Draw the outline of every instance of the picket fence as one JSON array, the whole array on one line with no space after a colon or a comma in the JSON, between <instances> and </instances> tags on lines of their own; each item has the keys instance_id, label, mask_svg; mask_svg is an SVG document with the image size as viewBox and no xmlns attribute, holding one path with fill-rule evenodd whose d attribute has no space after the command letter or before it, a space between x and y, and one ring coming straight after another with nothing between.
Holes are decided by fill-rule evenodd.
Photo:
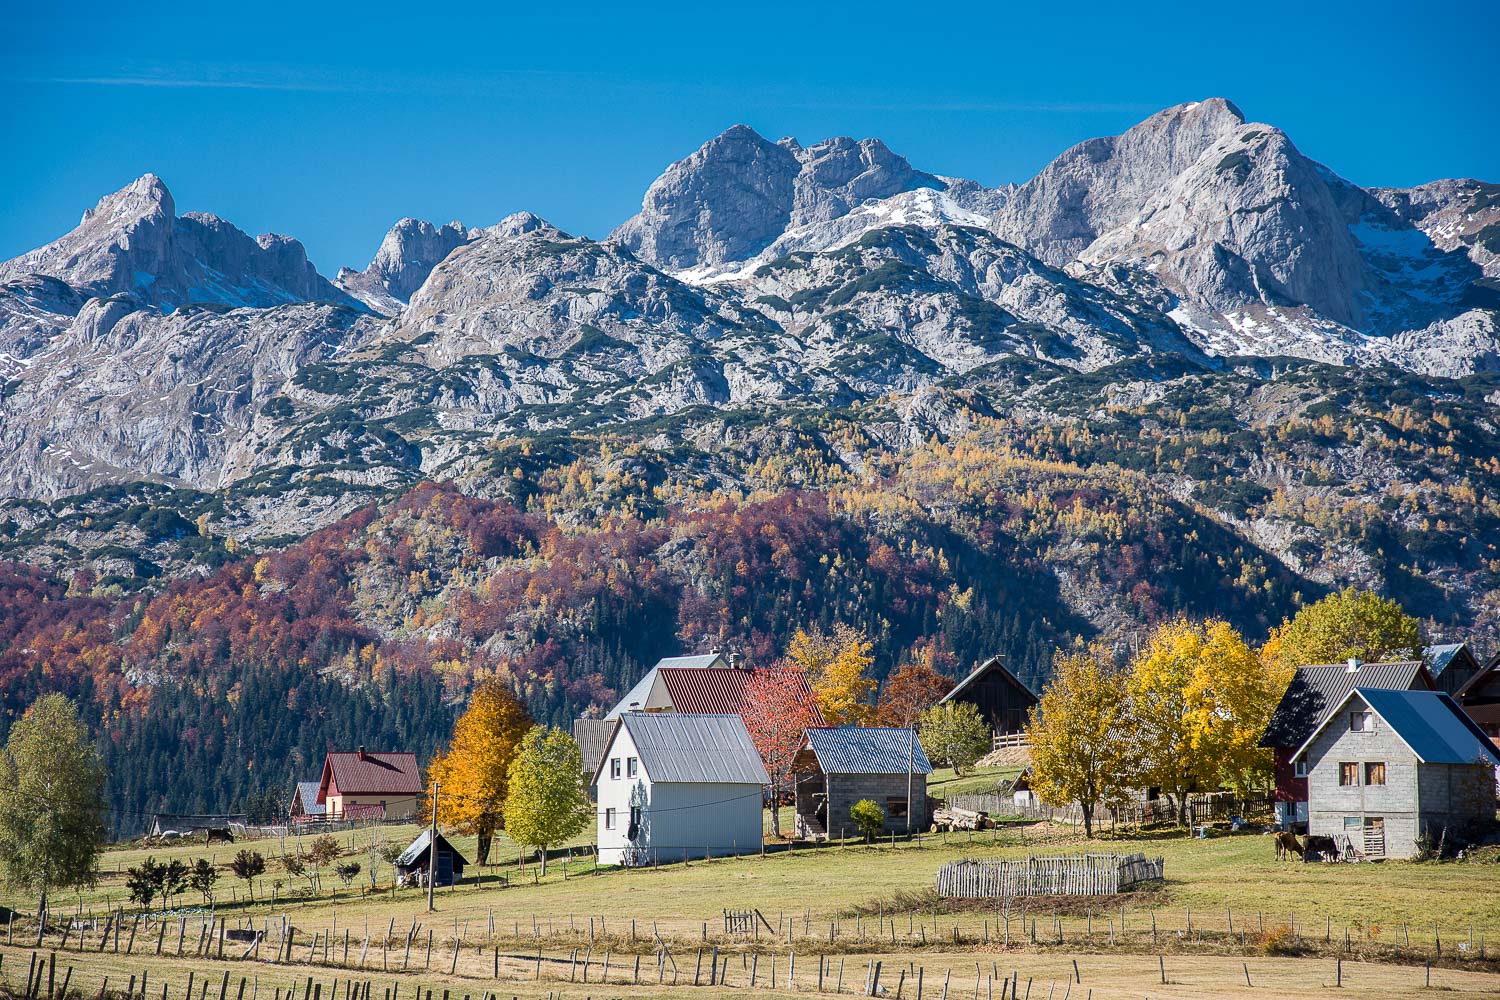
<instances>
[{"instance_id":1,"label":"picket fence","mask_svg":"<svg viewBox=\"0 0 1500 1000\"><path fill-rule=\"evenodd\" d=\"M1059 808L1036 802L1016 803L1012 797L993 793L953 794L947 798L947 806L987 813L991 816L1083 825L1082 807L1074 803ZM1094 819L1096 826L1112 823L1120 825L1147 826L1164 823L1176 823L1176 812L1165 798L1149 801L1133 802L1111 807L1101 806L1096 809ZM1193 826L1226 820L1235 812L1236 801L1232 795L1212 793L1190 795L1187 804L1187 824Z\"/></svg>"},{"instance_id":2,"label":"picket fence","mask_svg":"<svg viewBox=\"0 0 1500 1000\"><path fill-rule=\"evenodd\" d=\"M1094 896L1118 893L1143 882L1162 879L1164 875L1164 858L1149 859L1140 853L1125 855L1109 853L1032 858L1022 861L981 860L967 859L948 863L940 867L937 874L937 890L940 896L964 898L1002 898L1019 896L1072 895Z\"/></svg>"}]
</instances>

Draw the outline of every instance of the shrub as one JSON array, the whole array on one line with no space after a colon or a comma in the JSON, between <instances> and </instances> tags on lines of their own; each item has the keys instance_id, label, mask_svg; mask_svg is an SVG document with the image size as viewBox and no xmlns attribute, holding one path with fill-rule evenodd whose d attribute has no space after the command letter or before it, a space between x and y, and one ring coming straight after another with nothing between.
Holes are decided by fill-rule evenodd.
<instances>
[{"instance_id":1,"label":"shrub","mask_svg":"<svg viewBox=\"0 0 1500 1000\"><path fill-rule=\"evenodd\" d=\"M878 804L871 800L865 799L857 802L851 807L850 814L852 819L867 841L873 838L877 834L884 823L885 816L884 811Z\"/></svg>"}]
</instances>

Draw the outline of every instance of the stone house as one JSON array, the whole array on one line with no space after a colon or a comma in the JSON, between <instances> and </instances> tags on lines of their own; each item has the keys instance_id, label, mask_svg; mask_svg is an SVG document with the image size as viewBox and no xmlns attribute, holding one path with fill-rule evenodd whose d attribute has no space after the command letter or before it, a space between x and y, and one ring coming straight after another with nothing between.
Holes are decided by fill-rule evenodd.
<instances>
[{"instance_id":1,"label":"stone house","mask_svg":"<svg viewBox=\"0 0 1500 1000\"><path fill-rule=\"evenodd\" d=\"M1371 663L1352 658L1345 663L1305 665L1298 668L1278 704L1259 745L1273 750L1275 816L1279 827L1305 832L1308 821L1308 778L1306 761L1299 759L1297 751L1355 687L1412 690L1434 690L1435 684L1427 667L1420 660Z\"/></svg>"},{"instance_id":2,"label":"stone house","mask_svg":"<svg viewBox=\"0 0 1500 1000\"><path fill-rule=\"evenodd\" d=\"M903 834L924 829L927 822L926 781L933 770L913 729L878 727L835 727L807 729L806 742L794 759L792 767L796 810L796 835L803 839L823 839L829 836L853 835L858 828L849 811L862 799L872 800L884 810L883 831Z\"/></svg>"},{"instance_id":3,"label":"stone house","mask_svg":"<svg viewBox=\"0 0 1500 1000\"><path fill-rule=\"evenodd\" d=\"M1500 764L1500 753L1451 697L1441 692L1357 687L1335 705L1304 744L1295 751L1293 759L1306 759L1309 835L1332 836L1342 852L1352 851L1356 856L1406 858L1417 853L1420 836L1436 841L1446 829L1449 839L1474 837L1496 823L1495 765Z\"/></svg>"}]
</instances>

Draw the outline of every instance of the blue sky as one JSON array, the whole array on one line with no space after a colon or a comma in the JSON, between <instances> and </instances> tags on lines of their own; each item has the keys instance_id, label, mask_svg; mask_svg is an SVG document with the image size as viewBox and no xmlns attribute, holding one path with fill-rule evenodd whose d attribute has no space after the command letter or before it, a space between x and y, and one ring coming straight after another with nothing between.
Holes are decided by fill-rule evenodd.
<instances>
[{"instance_id":1,"label":"blue sky","mask_svg":"<svg viewBox=\"0 0 1500 1000\"><path fill-rule=\"evenodd\" d=\"M1123 130L1160 107L1214 95L1232 98L1250 118L1281 126L1303 150L1361 185L1406 185L1449 175L1500 180L1500 105L1492 82L1500 45L1500 4L1486 3L1168 5L1098 4L651 4L488 4L192 5L84 3L14 6L0 35L0 260L66 232L98 197L151 170L164 177L181 211L212 211L254 234L272 230L300 238L323 273L367 262L388 226L402 215L483 225L525 208L574 233L601 236L638 207L642 191L664 166L731 124L744 121L770 137L880 136L921 169L994 183L1024 180L1074 141Z\"/></svg>"}]
</instances>

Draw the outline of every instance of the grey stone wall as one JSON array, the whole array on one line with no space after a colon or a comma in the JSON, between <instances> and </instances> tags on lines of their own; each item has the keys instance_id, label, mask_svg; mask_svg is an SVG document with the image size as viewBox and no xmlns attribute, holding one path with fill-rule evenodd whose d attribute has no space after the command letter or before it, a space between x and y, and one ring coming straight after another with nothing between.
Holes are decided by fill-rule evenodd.
<instances>
[{"instance_id":1,"label":"grey stone wall","mask_svg":"<svg viewBox=\"0 0 1500 1000\"><path fill-rule=\"evenodd\" d=\"M887 812L883 831L904 834L907 829L906 818L890 816L889 802L894 799L905 803L907 792L907 774L895 775L878 774L848 775L844 774L828 775L828 819L827 832L830 837L838 837L842 828L848 836L855 836L857 827L850 815L853 805L863 799L870 799ZM917 774L912 777L911 789L912 803L911 831L925 830L928 823L926 811L926 775Z\"/></svg>"},{"instance_id":2,"label":"grey stone wall","mask_svg":"<svg viewBox=\"0 0 1500 1000\"><path fill-rule=\"evenodd\" d=\"M1415 757L1390 727L1377 717L1373 732L1354 732L1349 729L1349 712L1363 710L1365 706L1357 697L1329 723L1307 751L1309 834L1343 837L1345 817L1383 817L1387 857L1407 857L1415 852L1418 832L1418 765ZM1386 766L1386 785L1380 786L1364 785L1364 765L1369 762L1383 762ZM1345 761L1358 764L1360 785L1339 786L1339 765Z\"/></svg>"}]
</instances>

